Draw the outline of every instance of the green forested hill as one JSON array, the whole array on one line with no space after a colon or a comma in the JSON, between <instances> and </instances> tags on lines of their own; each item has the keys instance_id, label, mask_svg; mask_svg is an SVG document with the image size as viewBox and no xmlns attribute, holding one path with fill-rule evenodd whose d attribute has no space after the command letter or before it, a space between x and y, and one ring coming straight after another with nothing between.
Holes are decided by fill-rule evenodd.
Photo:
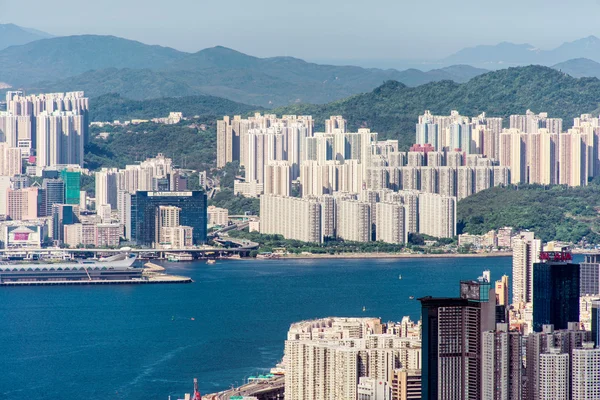
<instances>
[{"instance_id":1,"label":"green forested hill","mask_svg":"<svg viewBox=\"0 0 600 400\"><path fill-rule=\"evenodd\" d=\"M165 97L148 100L132 100L113 93L90 99L90 121L106 121L138 119L147 119L165 117L172 111L177 112L182 112L185 117L201 116L207 118L221 118L225 115L244 114L254 111L262 111L261 107L248 105L213 96L192 96L172 98Z\"/></svg>"},{"instance_id":2,"label":"green forested hill","mask_svg":"<svg viewBox=\"0 0 600 400\"><path fill-rule=\"evenodd\" d=\"M563 118L565 127L571 126L573 117L596 110L600 102L600 80L593 78L581 78L577 79L547 67L537 66L528 66L496 71L478 76L463 84L447 81L435 82L416 87L408 87L396 81L389 81L369 93L356 95L346 99L322 105L297 105L276 109L276 114L309 114L315 117L318 124L317 128L321 130L324 119L331 115L343 115L349 122L350 128L368 127L381 134L383 138L398 139L405 149L414 141L415 124L418 120L418 115L429 109L434 114L448 115L451 110L458 110L462 115L473 116L483 112L490 116L508 117L512 114L521 114L530 109L535 112L548 112L550 116Z\"/></svg>"},{"instance_id":3,"label":"green forested hill","mask_svg":"<svg viewBox=\"0 0 600 400\"><path fill-rule=\"evenodd\" d=\"M498 187L486 190L462 200L458 204L457 216L459 233L483 234L493 229L509 226L519 229L526 229L534 231L538 237L545 241L556 240L576 243L584 238L593 243L600 243L600 185L593 183L588 186L572 188L561 186L546 187L537 185L512 186L504 188Z\"/></svg>"},{"instance_id":4,"label":"green forested hill","mask_svg":"<svg viewBox=\"0 0 600 400\"><path fill-rule=\"evenodd\" d=\"M204 170L213 167L216 159L216 123L213 118L200 120L188 121L175 125L166 125L150 123L121 127L92 128L92 136L96 135L100 132L109 132L110 134L106 140L96 136L86 147L85 160L85 166L93 170L103 167L120 167L142 161L149 157L155 157L159 152L173 159L174 163L182 167L199 170Z\"/></svg>"}]
</instances>

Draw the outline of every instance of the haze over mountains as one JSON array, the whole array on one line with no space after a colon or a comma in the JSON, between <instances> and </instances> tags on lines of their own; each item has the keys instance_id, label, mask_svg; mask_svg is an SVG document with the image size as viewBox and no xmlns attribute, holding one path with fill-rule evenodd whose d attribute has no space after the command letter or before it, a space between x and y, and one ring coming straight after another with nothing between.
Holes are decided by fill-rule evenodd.
<instances>
[{"instance_id":1,"label":"haze over mountains","mask_svg":"<svg viewBox=\"0 0 600 400\"><path fill-rule=\"evenodd\" d=\"M220 46L203 50L191 54L164 47L147 45L137 42L111 36L82 35L48 39L8 48L0 52L0 80L14 87L23 87L40 91L85 90L91 97L113 92L136 99L201 94L215 95L246 103L269 106L290 104L296 102L324 103L370 90L388 80L397 80L412 86L439 80L452 80L463 82L486 71L468 66L456 66L424 72L417 70L396 71L345 66L320 65L289 57L257 58Z\"/></svg>"},{"instance_id":2,"label":"haze over mountains","mask_svg":"<svg viewBox=\"0 0 600 400\"><path fill-rule=\"evenodd\" d=\"M600 62L600 39L595 36L591 36L570 42L566 42L554 49L548 50L542 50L529 44L518 44L503 42L496 45L484 45L462 49L458 52L439 61L440 65L457 64L465 64L488 69L496 69L533 64L550 66L576 58L586 58Z\"/></svg>"},{"instance_id":3,"label":"haze over mountains","mask_svg":"<svg viewBox=\"0 0 600 400\"><path fill-rule=\"evenodd\" d=\"M509 66L536 64L551 66L575 77L600 76L600 39L592 36L564 44L552 50L541 50L527 44L500 43L494 46L480 46L464 49L432 65L440 67L425 72L417 69L399 70L316 64L291 57L258 58L227 48L219 46L190 53L111 36L83 35L39 39L50 35L9 24L0 27L11 35L0 35L0 50L3 43L14 44L0 51L0 88L22 88L30 92L84 90L91 98L109 93L118 93L124 97L139 100L166 97L209 95L221 97L242 103L271 107L302 103L322 104L370 91L387 81L398 81L410 87L446 80L462 83L489 71L479 66L491 69L505 68Z\"/></svg>"},{"instance_id":4,"label":"haze over mountains","mask_svg":"<svg viewBox=\"0 0 600 400\"><path fill-rule=\"evenodd\" d=\"M13 24L0 24L0 50L4 49L11 46L21 45L42 39L53 37L53 36L47 33L33 29L21 27Z\"/></svg>"}]
</instances>

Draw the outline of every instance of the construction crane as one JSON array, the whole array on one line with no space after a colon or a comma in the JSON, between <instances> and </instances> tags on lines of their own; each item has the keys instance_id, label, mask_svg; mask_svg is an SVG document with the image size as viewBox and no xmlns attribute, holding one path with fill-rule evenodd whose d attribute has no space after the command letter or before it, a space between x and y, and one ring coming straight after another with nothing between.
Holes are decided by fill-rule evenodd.
<instances>
[{"instance_id":1,"label":"construction crane","mask_svg":"<svg viewBox=\"0 0 600 400\"><path fill-rule=\"evenodd\" d=\"M201 400L201 395L198 389L198 382L197 378L194 378L194 395L192 399L193 400Z\"/></svg>"}]
</instances>

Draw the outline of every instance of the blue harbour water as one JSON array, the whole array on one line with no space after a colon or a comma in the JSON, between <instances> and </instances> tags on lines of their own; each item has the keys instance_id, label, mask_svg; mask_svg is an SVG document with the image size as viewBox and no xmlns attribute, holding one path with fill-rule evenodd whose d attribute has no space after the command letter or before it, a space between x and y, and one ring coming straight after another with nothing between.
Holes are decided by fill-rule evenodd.
<instances>
[{"instance_id":1,"label":"blue harbour water","mask_svg":"<svg viewBox=\"0 0 600 400\"><path fill-rule=\"evenodd\" d=\"M493 281L510 272L511 258L400 259L344 259L219 261L213 265L202 263L164 263L169 272L193 277L195 283L184 285L81 286L0 288L0 399L7 400L30 398L45 399L165 399L191 391L192 379L197 376L202 393L214 392L239 384L249 375L266 372L281 359L287 330L292 322L328 316L376 316L385 320L399 320L406 314L417 320L420 316L419 302L408 296L457 296L459 279L476 279L485 268L491 270Z\"/></svg>"}]
</instances>

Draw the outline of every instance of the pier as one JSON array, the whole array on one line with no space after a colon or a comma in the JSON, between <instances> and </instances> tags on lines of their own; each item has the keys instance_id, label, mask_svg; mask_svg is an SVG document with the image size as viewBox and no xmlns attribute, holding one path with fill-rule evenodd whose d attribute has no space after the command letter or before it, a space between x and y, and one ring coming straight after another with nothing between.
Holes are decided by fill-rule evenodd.
<instances>
[{"instance_id":1,"label":"pier","mask_svg":"<svg viewBox=\"0 0 600 400\"><path fill-rule=\"evenodd\" d=\"M189 277L167 274L162 266L148 262L144 266L141 278L125 279L82 279L60 280L41 280L37 281L33 280L11 281L0 281L0 286L11 286L15 287L30 286L55 286L78 285L121 285L125 284L129 285L136 284L178 284L191 283L194 281Z\"/></svg>"}]
</instances>

